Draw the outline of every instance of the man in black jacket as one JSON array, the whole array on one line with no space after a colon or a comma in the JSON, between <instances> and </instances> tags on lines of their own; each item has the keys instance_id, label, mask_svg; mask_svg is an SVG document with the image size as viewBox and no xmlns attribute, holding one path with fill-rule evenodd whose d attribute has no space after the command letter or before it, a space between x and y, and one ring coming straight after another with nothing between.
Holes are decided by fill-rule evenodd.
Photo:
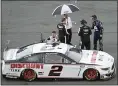
<instances>
[{"instance_id":1,"label":"man in black jacket","mask_svg":"<svg viewBox=\"0 0 118 86\"><path fill-rule=\"evenodd\" d=\"M80 21L82 26L79 28L78 34L80 37L81 43L82 41L81 49L84 49L85 46L87 50L90 50L90 44L91 46L90 42L91 44L90 39L90 35L92 34L91 29L90 27L86 25L87 23L84 19Z\"/></svg>"},{"instance_id":2,"label":"man in black jacket","mask_svg":"<svg viewBox=\"0 0 118 86\"><path fill-rule=\"evenodd\" d=\"M64 19L62 19L62 22L57 25L58 31L59 32L58 35L59 41L63 43L66 43L66 32L65 27L63 21L64 23Z\"/></svg>"}]
</instances>

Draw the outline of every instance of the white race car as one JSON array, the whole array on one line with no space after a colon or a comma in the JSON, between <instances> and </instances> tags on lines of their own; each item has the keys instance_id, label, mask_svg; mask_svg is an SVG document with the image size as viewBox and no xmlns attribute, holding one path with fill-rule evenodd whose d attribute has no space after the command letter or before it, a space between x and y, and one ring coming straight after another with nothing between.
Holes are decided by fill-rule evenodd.
<instances>
[{"instance_id":1,"label":"white race car","mask_svg":"<svg viewBox=\"0 0 118 86\"><path fill-rule=\"evenodd\" d=\"M51 44L43 43L37 43L29 45L16 49L10 49L4 52L3 56L4 60L2 62L2 74L4 77L11 78L19 78L19 77L29 81L31 81L37 78L71 78L91 80L104 79L108 79L112 77L115 73L115 71L114 58L110 55L106 53L101 51L89 50L84 50L78 49L71 45L69 45L62 43L55 43Z\"/></svg>"}]
</instances>

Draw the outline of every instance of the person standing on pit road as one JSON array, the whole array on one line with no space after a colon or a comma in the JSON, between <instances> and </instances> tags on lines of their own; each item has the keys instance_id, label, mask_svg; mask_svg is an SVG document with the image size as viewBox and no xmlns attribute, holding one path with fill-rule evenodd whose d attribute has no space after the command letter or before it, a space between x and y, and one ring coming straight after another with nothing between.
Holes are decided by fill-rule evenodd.
<instances>
[{"instance_id":1,"label":"person standing on pit road","mask_svg":"<svg viewBox=\"0 0 118 86\"><path fill-rule=\"evenodd\" d=\"M104 29L101 21L97 19L97 16L95 15L90 16L92 17L92 29L96 30L94 32L94 50L97 50L97 43L99 39L99 50L102 51L103 51L103 40L102 42L103 38L103 31Z\"/></svg>"},{"instance_id":2,"label":"person standing on pit road","mask_svg":"<svg viewBox=\"0 0 118 86\"><path fill-rule=\"evenodd\" d=\"M57 24L58 34L59 41L62 43L66 43L66 37L65 39L66 35L66 32L64 24L65 19L63 18L61 22L62 23Z\"/></svg>"},{"instance_id":3,"label":"person standing on pit road","mask_svg":"<svg viewBox=\"0 0 118 86\"><path fill-rule=\"evenodd\" d=\"M86 50L90 50L90 44L91 46L90 37L91 33L92 35L91 29L88 25L87 27L87 21L83 19L83 20L80 21L82 26L79 28L78 34L80 37L81 43L82 41L81 48L81 49L85 49L83 48L86 47Z\"/></svg>"},{"instance_id":4,"label":"person standing on pit road","mask_svg":"<svg viewBox=\"0 0 118 86\"><path fill-rule=\"evenodd\" d=\"M72 34L72 23L71 18L67 15L69 14L64 14L65 22L65 27L67 35L66 33L66 39L67 41L66 40L67 44L71 44Z\"/></svg>"},{"instance_id":5,"label":"person standing on pit road","mask_svg":"<svg viewBox=\"0 0 118 86\"><path fill-rule=\"evenodd\" d=\"M56 33L56 31L52 31L52 35L48 37L46 41L49 43L53 43L58 42L58 37Z\"/></svg>"}]
</instances>

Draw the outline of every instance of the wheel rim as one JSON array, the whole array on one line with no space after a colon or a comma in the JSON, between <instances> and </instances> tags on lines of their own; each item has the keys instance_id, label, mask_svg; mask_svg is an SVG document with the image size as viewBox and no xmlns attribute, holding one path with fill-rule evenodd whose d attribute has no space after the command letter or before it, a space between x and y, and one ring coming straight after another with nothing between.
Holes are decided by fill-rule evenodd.
<instances>
[{"instance_id":1,"label":"wheel rim","mask_svg":"<svg viewBox=\"0 0 118 86\"><path fill-rule=\"evenodd\" d=\"M87 78L91 80L95 80L97 77L97 71L93 69L89 69L88 71L87 69L86 76Z\"/></svg>"},{"instance_id":2,"label":"wheel rim","mask_svg":"<svg viewBox=\"0 0 118 86\"><path fill-rule=\"evenodd\" d=\"M27 80L31 80L35 78L35 74L33 70L25 70L23 74L24 79Z\"/></svg>"}]
</instances>

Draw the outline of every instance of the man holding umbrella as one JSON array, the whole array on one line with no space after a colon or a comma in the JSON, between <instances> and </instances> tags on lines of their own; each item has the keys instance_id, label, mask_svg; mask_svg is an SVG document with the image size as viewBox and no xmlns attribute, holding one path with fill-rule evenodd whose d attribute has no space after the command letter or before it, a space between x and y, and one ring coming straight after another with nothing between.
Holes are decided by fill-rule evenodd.
<instances>
[{"instance_id":1,"label":"man holding umbrella","mask_svg":"<svg viewBox=\"0 0 118 86\"><path fill-rule=\"evenodd\" d=\"M65 24L66 33L66 40L67 44L71 44L72 34L72 23L71 18L67 15L69 14L64 14L65 22L64 26Z\"/></svg>"},{"instance_id":2,"label":"man holding umbrella","mask_svg":"<svg viewBox=\"0 0 118 86\"><path fill-rule=\"evenodd\" d=\"M68 17L68 13L72 13L80 10L79 9L77 6L76 6L72 4L62 4L64 5L57 6L54 10L52 14L53 16L56 15L63 15L65 19L65 26L67 34L66 35L67 40L67 44L71 44L72 34L72 22L70 17Z\"/></svg>"}]
</instances>

